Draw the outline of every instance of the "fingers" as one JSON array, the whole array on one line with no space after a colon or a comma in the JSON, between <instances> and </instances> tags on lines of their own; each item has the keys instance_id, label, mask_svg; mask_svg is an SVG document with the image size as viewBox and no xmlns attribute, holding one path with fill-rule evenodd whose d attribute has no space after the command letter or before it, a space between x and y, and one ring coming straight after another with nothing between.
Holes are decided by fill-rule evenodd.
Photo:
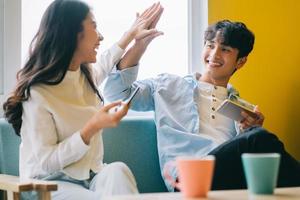
<instances>
[{"instance_id":1,"label":"fingers","mask_svg":"<svg viewBox=\"0 0 300 200\"><path fill-rule=\"evenodd\" d=\"M252 116L247 113L248 112L242 111L241 114L242 115L244 119L240 121L240 127L243 129L248 128L252 126L258 126L256 125L262 126L264 121L264 117L262 113L258 110L257 105L255 109L254 110L254 111L256 114L256 116Z\"/></svg>"},{"instance_id":2,"label":"fingers","mask_svg":"<svg viewBox=\"0 0 300 200\"><path fill-rule=\"evenodd\" d=\"M159 2L157 3L155 3L144 11L141 15L141 17L146 18L147 18L152 15L154 11L158 8L159 8L160 4Z\"/></svg>"},{"instance_id":3,"label":"fingers","mask_svg":"<svg viewBox=\"0 0 300 200\"><path fill-rule=\"evenodd\" d=\"M129 109L129 108L128 104L124 104L123 102L121 109L120 109L115 113L113 114L116 120L119 121L126 115Z\"/></svg>"},{"instance_id":4,"label":"fingers","mask_svg":"<svg viewBox=\"0 0 300 200\"><path fill-rule=\"evenodd\" d=\"M157 3L152 4L149 8L148 8L144 11L142 12L141 17L143 17L147 15L150 11L152 9L156 6Z\"/></svg>"},{"instance_id":5,"label":"fingers","mask_svg":"<svg viewBox=\"0 0 300 200\"><path fill-rule=\"evenodd\" d=\"M139 40L143 39L149 36L153 36L155 35L159 36L157 35L161 35L164 33L160 31L158 31L155 29L149 29L151 30L146 30L142 31L139 35L136 36L136 39Z\"/></svg>"},{"instance_id":6,"label":"fingers","mask_svg":"<svg viewBox=\"0 0 300 200\"><path fill-rule=\"evenodd\" d=\"M258 121L256 123L262 126L265 118L264 116L259 110L258 106L255 106L254 111L257 115L256 121Z\"/></svg>"},{"instance_id":7,"label":"fingers","mask_svg":"<svg viewBox=\"0 0 300 200\"><path fill-rule=\"evenodd\" d=\"M161 32L157 32L148 36L143 39L145 44L147 45L155 38L161 35L163 35L163 33Z\"/></svg>"},{"instance_id":8,"label":"fingers","mask_svg":"<svg viewBox=\"0 0 300 200\"><path fill-rule=\"evenodd\" d=\"M152 22L154 22L159 15L161 15L161 14L163 11L163 9L161 5L159 5L156 9L151 12L150 12L148 17L146 18L147 22L146 23L146 27L149 27Z\"/></svg>"},{"instance_id":9,"label":"fingers","mask_svg":"<svg viewBox=\"0 0 300 200\"><path fill-rule=\"evenodd\" d=\"M161 17L164 10L162 7L159 11L158 15L156 17L151 24L150 23L149 29L151 29L155 28L160 18Z\"/></svg>"},{"instance_id":10,"label":"fingers","mask_svg":"<svg viewBox=\"0 0 300 200\"><path fill-rule=\"evenodd\" d=\"M121 101L117 101L115 102L114 102L103 107L101 108L105 111L108 112L109 110L110 109L116 106L121 105Z\"/></svg>"},{"instance_id":11,"label":"fingers","mask_svg":"<svg viewBox=\"0 0 300 200\"><path fill-rule=\"evenodd\" d=\"M151 24L156 25L163 11L163 7L161 6L159 2L154 4L150 7L151 8L146 9L139 17L144 20L146 21L146 26L148 29L150 24ZM156 22L153 24L154 20ZM155 27L154 25L153 27Z\"/></svg>"},{"instance_id":12,"label":"fingers","mask_svg":"<svg viewBox=\"0 0 300 200\"><path fill-rule=\"evenodd\" d=\"M244 121L250 124L254 123L256 120L256 118L251 117L249 114L244 111L242 111L241 114L244 118Z\"/></svg>"}]
</instances>

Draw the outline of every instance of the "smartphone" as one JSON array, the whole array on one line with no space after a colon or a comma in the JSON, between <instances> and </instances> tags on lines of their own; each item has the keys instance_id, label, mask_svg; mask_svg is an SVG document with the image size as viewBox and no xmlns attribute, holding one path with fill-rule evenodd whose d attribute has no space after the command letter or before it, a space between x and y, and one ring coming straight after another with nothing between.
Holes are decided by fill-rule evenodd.
<instances>
[{"instance_id":1,"label":"smartphone","mask_svg":"<svg viewBox=\"0 0 300 200\"><path fill-rule=\"evenodd\" d=\"M124 100L122 104L114 107L109 110L109 113L113 113L117 112L121 109L122 109L124 105L130 105L130 104L132 100L136 95L138 92L140 88L141 87L137 87L126 100Z\"/></svg>"},{"instance_id":2,"label":"smartphone","mask_svg":"<svg viewBox=\"0 0 300 200\"><path fill-rule=\"evenodd\" d=\"M130 104L132 100L136 95L138 92L140 88L141 87L139 87L135 88L135 89L131 94L124 102L126 104Z\"/></svg>"}]
</instances>

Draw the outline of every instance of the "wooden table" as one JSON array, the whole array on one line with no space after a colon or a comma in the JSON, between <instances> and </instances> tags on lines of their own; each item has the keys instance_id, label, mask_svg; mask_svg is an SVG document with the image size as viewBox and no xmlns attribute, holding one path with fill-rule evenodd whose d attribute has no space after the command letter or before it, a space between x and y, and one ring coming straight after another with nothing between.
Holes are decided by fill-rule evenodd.
<instances>
[{"instance_id":1,"label":"wooden table","mask_svg":"<svg viewBox=\"0 0 300 200\"><path fill-rule=\"evenodd\" d=\"M184 198L181 193L147 193L135 195L120 195L112 196L104 198L104 200L203 200L207 199L212 200L300 200L300 187L295 187L293 188L276 188L274 195L250 195L247 190L236 190L210 191L207 198Z\"/></svg>"}]
</instances>

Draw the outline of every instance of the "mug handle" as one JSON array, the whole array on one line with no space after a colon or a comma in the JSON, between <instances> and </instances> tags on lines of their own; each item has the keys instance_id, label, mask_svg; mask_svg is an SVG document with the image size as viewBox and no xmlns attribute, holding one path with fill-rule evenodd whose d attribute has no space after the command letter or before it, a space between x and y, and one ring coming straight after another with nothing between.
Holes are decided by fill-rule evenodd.
<instances>
[{"instance_id":1,"label":"mug handle","mask_svg":"<svg viewBox=\"0 0 300 200\"><path fill-rule=\"evenodd\" d=\"M176 188L180 190L181 190L180 187L180 183L175 181L170 174L171 174L170 172L171 167L176 167L176 165L175 161L170 161L166 163L163 170L163 175L168 183L174 188Z\"/></svg>"}]
</instances>

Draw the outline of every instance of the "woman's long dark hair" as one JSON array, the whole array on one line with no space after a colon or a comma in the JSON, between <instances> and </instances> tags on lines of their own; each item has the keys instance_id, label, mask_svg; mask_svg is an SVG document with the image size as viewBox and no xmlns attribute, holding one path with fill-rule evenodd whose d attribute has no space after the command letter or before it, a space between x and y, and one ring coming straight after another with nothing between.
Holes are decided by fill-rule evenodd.
<instances>
[{"instance_id":1,"label":"woman's long dark hair","mask_svg":"<svg viewBox=\"0 0 300 200\"><path fill-rule=\"evenodd\" d=\"M80 1L74 0L55 0L46 10L42 18L39 29L31 43L30 49L29 58L25 65L17 74L17 84L15 89L11 95L3 105L4 114L9 123L11 123L17 135L20 135L20 131L22 123L22 112L23 114L22 102L26 101L30 96L30 88L35 85L39 84L56 85L60 83L64 78L70 64L77 45L77 36L79 32L83 31L82 23L90 11L90 9L88 5ZM102 99L93 80L91 73L87 65L82 64L80 68L86 77L93 91Z\"/></svg>"}]
</instances>

